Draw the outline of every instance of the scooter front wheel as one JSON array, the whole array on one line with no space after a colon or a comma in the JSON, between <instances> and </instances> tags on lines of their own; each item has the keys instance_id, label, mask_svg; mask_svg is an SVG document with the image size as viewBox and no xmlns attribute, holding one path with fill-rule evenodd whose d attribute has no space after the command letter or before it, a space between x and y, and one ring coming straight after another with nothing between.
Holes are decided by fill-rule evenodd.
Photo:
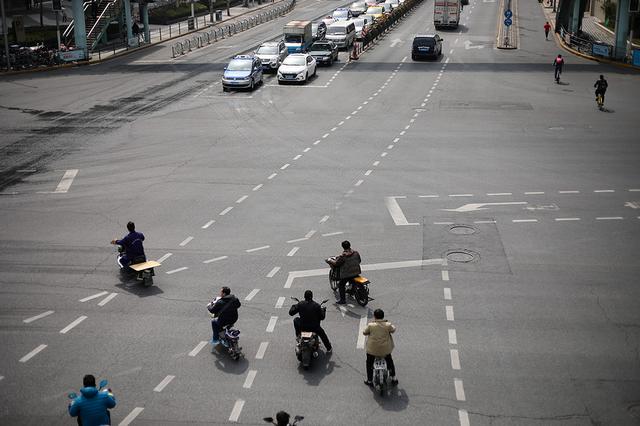
<instances>
[{"instance_id":1,"label":"scooter front wheel","mask_svg":"<svg viewBox=\"0 0 640 426\"><path fill-rule=\"evenodd\" d=\"M338 281L339 283L338 275L337 271L333 268L331 268L329 272L329 278L330 288L335 292L338 288Z\"/></svg>"},{"instance_id":2,"label":"scooter front wheel","mask_svg":"<svg viewBox=\"0 0 640 426\"><path fill-rule=\"evenodd\" d=\"M355 291L354 296L354 297L359 305L363 306L363 307L367 305L369 300L369 293L368 289L364 286L358 286Z\"/></svg>"}]
</instances>

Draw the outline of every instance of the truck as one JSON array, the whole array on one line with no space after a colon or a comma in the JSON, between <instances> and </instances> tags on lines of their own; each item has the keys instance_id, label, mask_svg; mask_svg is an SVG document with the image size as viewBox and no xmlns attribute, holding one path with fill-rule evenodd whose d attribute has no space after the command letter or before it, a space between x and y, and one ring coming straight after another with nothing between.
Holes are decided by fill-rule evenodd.
<instances>
[{"instance_id":1,"label":"truck","mask_svg":"<svg viewBox=\"0 0 640 426\"><path fill-rule=\"evenodd\" d=\"M312 26L311 21L295 20L297 21L291 21L284 26L283 36L285 44L289 53L299 53L304 52L309 48L313 41Z\"/></svg>"},{"instance_id":2,"label":"truck","mask_svg":"<svg viewBox=\"0 0 640 426\"><path fill-rule=\"evenodd\" d=\"M450 27L457 28L460 20L461 0L435 0L434 5L434 24L436 29L443 27Z\"/></svg>"}]
</instances>

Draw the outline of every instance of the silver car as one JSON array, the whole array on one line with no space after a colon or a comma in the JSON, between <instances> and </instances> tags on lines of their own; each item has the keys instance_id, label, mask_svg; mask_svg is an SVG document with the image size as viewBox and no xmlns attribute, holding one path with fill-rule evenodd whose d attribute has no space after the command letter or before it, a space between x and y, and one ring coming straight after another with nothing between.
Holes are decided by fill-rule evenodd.
<instances>
[{"instance_id":1,"label":"silver car","mask_svg":"<svg viewBox=\"0 0 640 426\"><path fill-rule=\"evenodd\" d=\"M366 2L364 1L357 1L353 3L352 3L349 8L350 9L353 16L356 17L364 13L368 7Z\"/></svg>"},{"instance_id":2,"label":"silver car","mask_svg":"<svg viewBox=\"0 0 640 426\"><path fill-rule=\"evenodd\" d=\"M288 54L288 51L283 40L272 42L265 42L259 47L255 53L255 56L261 60L264 71L276 71L282 63Z\"/></svg>"}]
</instances>

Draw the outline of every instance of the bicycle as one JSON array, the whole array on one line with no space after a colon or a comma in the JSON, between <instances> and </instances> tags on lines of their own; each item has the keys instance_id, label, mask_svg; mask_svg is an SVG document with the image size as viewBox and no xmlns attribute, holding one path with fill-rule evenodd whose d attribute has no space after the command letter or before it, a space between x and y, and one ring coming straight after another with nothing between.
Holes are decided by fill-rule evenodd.
<instances>
[{"instance_id":1,"label":"bicycle","mask_svg":"<svg viewBox=\"0 0 640 426\"><path fill-rule=\"evenodd\" d=\"M562 72L561 68L560 67L556 67L555 69L555 73L554 77L557 84L561 83L560 82L560 76Z\"/></svg>"},{"instance_id":2,"label":"bicycle","mask_svg":"<svg viewBox=\"0 0 640 426\"><path fill-rule=\"evenodd\" d=\"M599 109L600 110L602 111L604 108L604 96L602 93L598 93L596 96L596 102Z\"/></svg>"}]
</instances>

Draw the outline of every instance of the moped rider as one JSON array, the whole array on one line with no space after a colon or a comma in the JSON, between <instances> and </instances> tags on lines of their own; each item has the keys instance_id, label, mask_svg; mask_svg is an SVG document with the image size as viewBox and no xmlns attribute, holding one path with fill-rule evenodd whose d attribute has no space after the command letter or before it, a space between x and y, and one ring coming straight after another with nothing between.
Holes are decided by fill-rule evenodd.
<instances>
[{"instance_id":1,"label":"moped rider","mask_svg":"<svg viewBox=\"0 0 640 426\"><path fill-rule=\"evenodd\" d=\"M78 425L83 426L99 426L111 424L110 414L108 410L116 406L116 401L110 389L99 391L96 386L95 376L89 374L84 376L83 381L83 387L80 391L81 395L77 397L69 404L68 409L70 416L78 418Z\"/></svg>"},{"instance_id":2,"label":"moped rider","mask_svg":"<svg viewBox=\"0 0 640 426\"><path fill-rule=\"evenodd\" d=\"M313 292L307 289L304 294L304 300L299 302L291 307L289 311L290 316L300 315L293 320L296 337L299 340L301 332L314 332L320 337L325 347L328 354L332 352L332 346L326 333L320 325L321 321L325 319L326 315L326 309L313 300Z\"/></svg>"},{"instance_id":3,"label":"moped rider","mask_svg":"<svg viewBox=\"0 0 640 426\"><path fill-rule=\"evenodd\" d=\"M594 87L596 89L595 92L596 100L599 94L600 95L602 96L603 103L604 101L605 94L608 87L608 83L606 79L605 80L604 75L600 75L600 78L595 82Z\"/></svg>"},{"instance_id":4,"label":"moped rider","mask_svg":"<svg viewBox=\"0 0 640 426\"><path fill-rule=\"evenodd\" d=\"M229 287L223 286L221 289L219 297L214 298L207 306L209 312L215 316L211 322L213 335L210 343L214 346L220 344L219 335L220 331L226 326L232 326L238 319L238 309L241 305L241 303L237 297L232 294Z\"/></svg>"},{"instance_id":5,"label":"moped rider","mask_svg":"<svg viewBox=\"0 0 640 426\"><path fill-rule=\"evenodd\" d=\"M391 334L395 332L396 327L387 320L384 319L384 312L381 308L374 311L374 321L368 324L366 328L363 330L363 334L368 337L366 345L366 366L367 378L364 382L367 386L372 386L373 372L373 365L376 357L383 357L386 361L390 376L392 385L397 385L395 366L391 354L394 347L394 343Z\"/></svg>"},{"instance_id":6,"label":"moped rider","mask_svg":"<svg viewBox=\"0 0 640 426\"><path fill-rule=\"evenodd\" d=\"M143 242L145 238L142 233L136 231L134 222L130 221L127 224L127 229L129 233L119 240L112 240L111 244L121 245L126 253L117 260L122 268L126 268L135 260L142 259L142 262L146 261L146 256L144 251Z\"/></svg>"},{"instance_id":7,"label":"moped rider","mask_svg":"<svg viewBox=\"0 0 640 426\"><path fill-rule=\"evenodd\" d=\"M354 279L361 274L361 270L360 266L361 260L360 254L356 251L351 249L350 241L346 240L341 243L343 252L333 260L329 259L326 262L333 268L340 268L339 283L338 281L339 295L340 299L335 303L340 304L346 304L346 290L345 290L347 282L350 282L352 286L352 291L355 287L356 283Z\"/></svg>"}]
</instances>

